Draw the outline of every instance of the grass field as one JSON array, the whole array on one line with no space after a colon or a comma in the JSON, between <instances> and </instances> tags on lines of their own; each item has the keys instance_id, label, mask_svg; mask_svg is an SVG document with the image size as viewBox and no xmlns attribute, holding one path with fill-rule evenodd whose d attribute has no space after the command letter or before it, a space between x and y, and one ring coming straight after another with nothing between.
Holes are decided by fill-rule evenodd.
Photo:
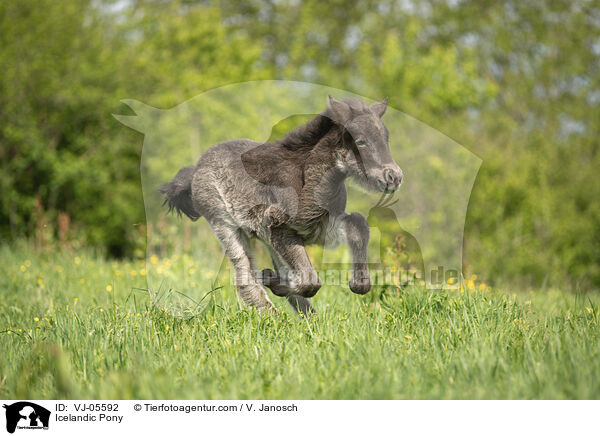
<instances>
[{"instance_id":1,"label":"grass field","mask_svg":"<svg viewBox=\"0 0 600 436\"><path fill-rule=\"evenodd\" d=\"M0 397L37 399L68 398L126 399L131 398L210 399L256 398L275 399L440 399L600 398L600 340L598 295L573 295L555 291L505 292L495 289L455 291L431 291L415 288L384 292L376 290L363 297L352 294L347 288L324 287L314 299L319 315L307 319L293 315L281 299L273 299L283 310L279 316L262 315L240 306L230 285L211 293L194 318L178 319L153 306L146 292L134 288L146 288L143 262L109 262L88 252L37 254L23 245L0 247Z\"/></svg>"}]
</instances>

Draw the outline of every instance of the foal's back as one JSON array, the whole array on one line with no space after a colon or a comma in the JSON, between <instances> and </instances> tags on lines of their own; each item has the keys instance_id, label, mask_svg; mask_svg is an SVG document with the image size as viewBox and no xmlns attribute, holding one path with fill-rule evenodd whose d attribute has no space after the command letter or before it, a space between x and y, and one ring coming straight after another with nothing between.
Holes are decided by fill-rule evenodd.
<instances>
[{"instance_id":1,"label":"foal's back","mask_svg":"<svg viewBox=\"0 0 600 436\"><path fill-rule=\"evenodd\" d=\"M247 139L236 139L217 144L206 151L198 161L193 179L191 196L194 205L208 220L215 219L224 221L229 224L255 231L262 223L256 212L274 204L280 204L282 208L293 209L297 208L298 197L301 186L301 169L299 163L295 164L293 153L287 150L278 143L260 143Z\"/></svg>"}]
</instances>

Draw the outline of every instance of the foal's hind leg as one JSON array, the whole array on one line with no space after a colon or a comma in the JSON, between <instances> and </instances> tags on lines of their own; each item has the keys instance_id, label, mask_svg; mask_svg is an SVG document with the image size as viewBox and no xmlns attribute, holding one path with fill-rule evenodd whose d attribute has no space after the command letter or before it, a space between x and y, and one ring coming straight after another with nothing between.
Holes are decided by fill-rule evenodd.
<instances>
[{"instance_id":1,"label":"foal's hind leg","mask_svg":"<svg viewBox=\"0 0 600 436\"><path fill-rule=\"evenodd\" d=\"M258 309L275 309L265 290L255 277L256 268L254 263L247 238L240 229L233 229L226 225L218 223L211 223L214 232L221 242L224 248L226 254L232 263L235 271L236 279L236 286L241 299L247 304Z\"/></svg>"},{"instance_id":2,"label":"foal's hind leg","mask_svg":"<svg viewBox=\"0 0 600 436\"><path fill-rule=\"evenodd\" d=\"M276 273L269 270L263 270L263 277L270 277L271 280L267 279L268 285L274 285L273 281L281 278L287 275L289 271L289 267L282 258L272 247L268 247ZM316 312L309 299L298 295L291 294L286 296L286 298L295 311L306 315L317 313Z\"/></svg>"},{"instance_id":3,"label":"foal's hind leg","mask_svg":"<svg viewBox=\"0 0 600 436\"><path fill-rule=\"evenodd\" d=\"M307 315L315 314L316 311L310 302L310 300L304 297L297 295L290 295L286 297L288 301L297 313L301 313L306 316Z\"/></svg>"}]
</instances>

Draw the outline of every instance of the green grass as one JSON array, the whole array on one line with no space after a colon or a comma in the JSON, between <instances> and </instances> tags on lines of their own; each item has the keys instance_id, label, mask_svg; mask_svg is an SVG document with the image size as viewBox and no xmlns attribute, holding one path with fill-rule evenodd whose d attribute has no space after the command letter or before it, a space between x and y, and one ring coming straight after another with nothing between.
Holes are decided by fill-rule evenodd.
<instances>
[{"instance_id":1,"label":"green grass","mask_svg":"<svg viewBox=\"0 0 600 436\"><path fill-rule=\"evenodd\" d=\"M173 317L153 305L146 291L134 289L146 287L140 262L107 262L89 252L38 254L22 245L0 247L0 396L6 398L168 398L205 399L262 398L347 399L500 398L600 398L600 363L599 296L593 295L578 296L557 291L504 293L499 291L429 291L418 288L372 292L363 297L352 294L347 288L324 287L313 300L320 314L308 319L292 315L281 300L273 297L282 310L279 316L262 315L240 306L230 285L211 293L202 303L195 316L187 320Z\"/></svg>"}]
</instances>

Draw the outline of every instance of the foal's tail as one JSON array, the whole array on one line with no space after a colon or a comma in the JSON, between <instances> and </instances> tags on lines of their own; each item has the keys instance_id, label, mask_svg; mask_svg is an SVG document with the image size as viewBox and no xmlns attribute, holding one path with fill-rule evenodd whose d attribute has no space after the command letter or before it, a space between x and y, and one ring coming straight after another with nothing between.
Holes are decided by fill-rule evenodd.
<instances>
[{"instance_id":1,"label":"foal's tail","mask_svg":"<svg viewBox=\"0 0 600 436\"><path fill-rule=\"evenodd\" d=\"M191 187L192 179L196 169L194 165L180 169L172 181L161 185L158 191L166 196L163 205L168 204L169 212L175 210L180 215L182 213L189 217L193 222L203 216L194 209L191 196Z\"/></svg>"}]
</instances>

